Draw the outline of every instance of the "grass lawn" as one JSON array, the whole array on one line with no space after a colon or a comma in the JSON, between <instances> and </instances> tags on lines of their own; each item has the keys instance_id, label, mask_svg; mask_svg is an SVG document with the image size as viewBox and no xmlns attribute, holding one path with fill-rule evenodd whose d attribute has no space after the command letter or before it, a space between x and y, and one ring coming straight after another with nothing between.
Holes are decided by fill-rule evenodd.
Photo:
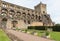
<instances>
[{"instance_id":1,"label":"grass lawn","mask_svg":"<svg viewBox=\"0 0 60 41\"><path fill-rule=\"evenodd\" d=\"M60 41L60 32L50 32L50 38L57 41ZM43 35L43 33L39 32L41 33L38 33L39 36Z\"/></svg>"},{"instance_id":2,"label":"grass lawn","mask_svg":"<svg viewBox=\"0 0 60 41\"><path fill-rule=\"evenodd\" d=\"M5 34L3 30L0 29L0 41L10 41L10 40L6 34Z\"/></svg>"},{"instance_id":3,"label":"grass lawn","mask_svg":"<svg viewBox=\"0 0 60 41\"><path fill-rule=\"evenodd\" d=\"M51 38L52 39L57 40L55 41L60 41L60 32L52 32L54 31L50 32ZM27 30L30 32L36 31L38 34L38 36L42 36L44 31L40 30Z\"/></svg>"},{"instance_id":4,"label":"grass lawn","mask_svg":"<svg viewBox=\"0 0 60 41\"><path fill-rule=\"evenodd\" d=\"M53 39L57 41L60 41L60 32L51 32L50 35L51 35L51 39Z\"/></svg>"}]
</instances>

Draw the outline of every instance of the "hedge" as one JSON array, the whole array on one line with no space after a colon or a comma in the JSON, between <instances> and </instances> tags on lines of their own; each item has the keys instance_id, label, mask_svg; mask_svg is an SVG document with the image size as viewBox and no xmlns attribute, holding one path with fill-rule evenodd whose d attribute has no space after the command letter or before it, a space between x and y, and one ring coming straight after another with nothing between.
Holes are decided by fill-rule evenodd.
<instances>
[{"instance_id":1,"label":"hedge","mask_svg":"<svg viewBox=\"0 0 60 41\"><path fill-rule=\"evenodd\" d=\"M60 26L29 26L28 29L32 29L39 30L45 30L47 28L52 28L54 32L55 31L60 31Z\"/></svg>"}]
</instances>

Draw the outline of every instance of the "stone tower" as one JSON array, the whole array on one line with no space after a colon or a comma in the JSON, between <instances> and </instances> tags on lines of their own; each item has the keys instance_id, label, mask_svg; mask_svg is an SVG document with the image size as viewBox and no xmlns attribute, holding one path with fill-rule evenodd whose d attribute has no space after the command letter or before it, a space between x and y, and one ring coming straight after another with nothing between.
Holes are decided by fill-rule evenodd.
<instances>
[{"instance_id":1,"label":"stone tower","mask_svg":"<svg viewBox=\"0 0 60 41\"><path fill-rule=\"evenodd\" d=\"M41 1L36 7L35 5L35 9L36 11L41 13L42 14L47 14L46 5L47 4L43 4Z\"/></svg>"}]
</instances>

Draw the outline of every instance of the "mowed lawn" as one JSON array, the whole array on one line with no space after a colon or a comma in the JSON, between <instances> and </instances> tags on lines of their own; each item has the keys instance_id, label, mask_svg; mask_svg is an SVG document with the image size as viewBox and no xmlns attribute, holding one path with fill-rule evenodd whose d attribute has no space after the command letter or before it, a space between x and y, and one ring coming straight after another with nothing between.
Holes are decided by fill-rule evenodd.
<instances>
[{"instance_id":1,"label":"mowed lawn","mask_svg":"<svg viewBox=\"0 0 60 41\"><path fill-rule=\"evenodd\" d=\"M56 32L52 31L51 33L50 31L50 38L57 41L60 41L60 32ZM30 32L36 31L37 32L39 37L45 34L42 33L46 31L36 30L27 30Z\"/></svg>"},{"instance_id":2,"label":"mowed lawn","mask_svg":"<svg viewBox=\"0 0 60 41\"><path fill-rule=\"evenodd\" d=\"M50 35L51 35L51 39L53 39L57 41L60 41L60 32L51 32Z\"/></svg>"},{"instance_id":3,"label":"mowed lawn","mask_svg":"<svg viewBox=\"0 0 60 41\"><path fill-rule=\"evenodd\" d=\"M0 30L0 41L10 41L10 40L3 30L1 28Z\"/></svg>"}]
</instances>

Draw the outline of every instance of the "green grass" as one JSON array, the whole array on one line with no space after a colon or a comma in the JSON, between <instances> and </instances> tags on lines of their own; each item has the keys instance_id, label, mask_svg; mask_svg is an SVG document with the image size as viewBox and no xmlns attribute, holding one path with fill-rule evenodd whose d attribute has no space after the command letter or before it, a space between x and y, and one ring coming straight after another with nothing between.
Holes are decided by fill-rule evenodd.
<instances>
[{"instance_id":1,"label":"green grass","mask_svg":"<svg viewBox=\"0 0 60 41\"><path fill-rule=\"evenodd\" d=\"M28 29L26 30L32 33L35 32L39 33L38 34L38 36L42 36L44 31L42 30L38 31L40 30L33 30L35 29L30 30L32 29Z\"/></svg>"},{"instance_id":2,"label":"green grass","mask_svg":"<svg viewBox=\"0 0 60 41\"><path fill-rule=\"evenodd\" d=\"M50 38L57 41L60 41L60 32L50 32L50 36L52 36ZM31 32L36 31L37 32L39 37L42 36L44 31L40 30L27 30Z\"/></svg>"},{"instance_id":3,"label":"green grass","mask_svg":"<svg viewBox=\"0 0 60 41\"><path fill-rule=\"evenodd\" d=\"M60 32L51 32L50 35L51 35L51 39L53 39L57 41L60 41Z\"/></svg>"},{"instance_id":4,"label":"green grass","mask_svg":"<svg viewBox=\"0 0 60 41\"><path fill-rule=\"evenodd\" d=\"M60 41L60 32L50 32L50 36L52 36L50 38L57 41ZM39 36L42 36L43 34L44 33L39 33Z\"/></svg>"},{"instance_id":5,"label":"green grass","mask_svg":"<svg viewBox=\"0 0 60 41\"><path fill-rule=\"evenodd\" d=\"M3 30L0 29L0 41L10 41L10 40Z\"/></svg>"}]
</instances>

